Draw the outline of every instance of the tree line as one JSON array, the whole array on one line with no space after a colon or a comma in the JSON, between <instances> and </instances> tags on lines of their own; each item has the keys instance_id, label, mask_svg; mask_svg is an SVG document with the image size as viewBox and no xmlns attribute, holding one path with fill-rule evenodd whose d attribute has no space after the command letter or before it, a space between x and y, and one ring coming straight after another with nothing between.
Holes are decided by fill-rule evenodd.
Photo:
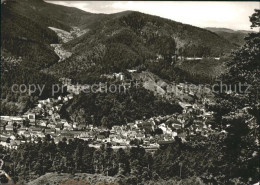
<instances>
[{"instance_id":1,"label":"tree line","mask_svg":"<svg viewBox=\"0 0 260 185\"><path fill-rule=\"evenodd\" d=\"M17 182L23 182L44 174L48 172L69 173L73 174L80 173L101 174L105 176L113 176L119 179L122 184L138 184L153 181L174 180L187 179L197 177L204 183L229 184L237 181L243 184L249 184L257 181L259 169L257 156L252 156L252 152L257 150L257 146L253 143L253 138L249 133L248 127L239 120L234 120L235 124L231 127L227 136L221 135L212 135L207 138L199 136L189 136L186 143L182 143L177 136L174 143L165 145L161 145L160 149L152 153L148 151L138 145L130 148L114 150L109 143L103 145L98 149L89 147L88 142L79 139L69 140L64 138L57 145L47 137L44 139L38 139L37 143L33 142L23 144L19 146L17 150L4 149L0 147L1 154L5 156L6 165L4 167L5 171ZM243 132L236 127L241 124L245 126Z\"/></svg>"}]
</instances>

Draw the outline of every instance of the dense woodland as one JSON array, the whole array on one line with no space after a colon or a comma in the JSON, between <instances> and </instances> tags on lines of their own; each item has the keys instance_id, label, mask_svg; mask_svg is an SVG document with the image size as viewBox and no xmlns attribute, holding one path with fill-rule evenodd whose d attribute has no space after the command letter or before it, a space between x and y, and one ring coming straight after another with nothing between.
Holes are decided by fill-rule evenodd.
<instances>
[{"instance_id":1,"label":"dense woodland","mask_svg":"<svg viewBox=\"0 0 260 185\"><path fill-rule=\"evenodd\" d=\"M3 7L1 13L1 26L2 24L1 33L1 46L2 56L10 55L23 58L23 64L29 68L34 68L38 70L51 65L55 63L58 59L58 57L50 46L51 43L58 43L58 37L55 32L32 20L16 12L9 7L9 3Z\"/></svg>"},{"instance_id":2,"label":"dense woodland","mask_svg":"<svg viewBox=\"0 0 260 185\"><path fill-rule=\"evenodd\" d=\"M227 137L211 135L208 139L198 136L187 137L188 143L183 143L177 137L175 143L163 146L152 155L150 152L146 152L143 148L138 146L128 149L113 150L109 144L103 146L99 149L89 147L87 142L80 140L71 140L67 141L65 137L60 143L56 144L47 137L43 141L39 140L38 143L29 143L22 145L16 150L8 151L0 147L1 154L5 156L6 166L3 167L14 179L20 183L33 177L45 174L47 172L70 173L94 173L117 177L120 184L137 184L143 182L148 184L149 180L158 181L169 180L169 182L176 180L198 177L203 183L230 184L237 182L244 184L249 184L255 182L258 178L258 160L257 155L252 157L253 152L257 149L257 145L252 145L254 137L248 135L249 131L248 126L241 120L234 120Z\"/></svg>"},{"instance_id":3,"label":"dense woodland","mask_svg":"<svg viewBox=\"0 0 260 185\"><path fill-rule=\"evenodd\" d=\"M218 60L208 58L204 58L200 60L193 60L185 61L181 62L176 65L174 70L176 75L179 80L179 81L186 82L184 81L190 82L196 84L212 84L216 83L216 79L221 79L221 77L220 76L228 71L226 64L226 62L232 59L231 57L223 57Z\"/></svg>"},{"instance_id":4,"label":"dense woodland","mask_svg":"<svg viewBox=\"0 0 260 185\"><path fill-rule=\"evenodd\" d=\"M60 82L51 76L46 74L40 73L36 70L25 67L20 66L18 67L12 67L12 69L4 72L2 72L1 79L1 115L13 115L22 114L31 107L34 106L38 99L45 99L52 96L52 84ZM25 93L19 91L18 86L26 83L26 87L29 88L29 84L35 84L39 85L44 88L42 93L38 90L30 95L28 89ZM12 93L12 88L13 84L17 84L14 89L16 91ZM56 95L59 96L58 92ZM21 89L24 90L24 88Z\"/></svg>"},{"instance_id":5,"label":"dense woodland","mask_svg":"<svg viewBox=\"0 0 260 185\"><path fill-rule=\"evenodd\" d=\"M253 33L249 33L245 40L245 44L239 49L232 53L232 60L227 61L227 65L229 69L228 73L223 73L222 78L225 83L234 84L242 83L250 85L250 92L243 95L247 100L251 106L256 107L258 106L259 111L260 93L259 95L260 79L260 75L259 77L260 71L260 32L255 32ZM254 14L250 17L251 24L251 28L259 28L260 26L259 17L260 19L260 10L256 9ZM260 116L258 113L258 117Z\"/></svg>"},{"instance_id":6,"label":"dense woodland","mask_svg":"<svg viewBox=\"0 0 260 185\"><path fill-rule=\"evenodd\" d=\"M119 89L120 85L116 93L83 93L75 97L69 105L63 109L62 115L64 116L69 115L69 119L75 122L82 124L92 124L95 126L101 126L110 128L115 125L123 125L130 122L134 122L135 120L153 117L154 116L165 115L169 115L175 113L181 113L182 109L176 101L171 103L161 99L155 97L153 93L141 87L137 88L133 87L129 89L124 92L124 89Z\"/></svg>"},{"instance_id":7,"label":"dense woodland","mask_svg":"<svg viewBox=\"0 0 260 185\"><path fill-rule=\"evenodd\" d=\"M57 34L43 25L44 21L36 22L30 17L28 17L29 12L24 13L18 1L10 1L6 4L2 5L1 12L1 87L1 115L15 115L24 113L29 108L33 106L38 99L43 98L51 97L51 88L52 84L59 83L57 79L50 75L41 72L39 71L50 66L57 62L59 58L50 46L51 43L57 43L59 42ZM13 93L11 87L15 84L19 85L24 84L28 87L31 84L45 85L44 92L40 95L39 91L31 95L27 93ZM45 21L55 23L54 20ZM58 23L56 22L58 27Z\"/></svg>"}]
</instances>

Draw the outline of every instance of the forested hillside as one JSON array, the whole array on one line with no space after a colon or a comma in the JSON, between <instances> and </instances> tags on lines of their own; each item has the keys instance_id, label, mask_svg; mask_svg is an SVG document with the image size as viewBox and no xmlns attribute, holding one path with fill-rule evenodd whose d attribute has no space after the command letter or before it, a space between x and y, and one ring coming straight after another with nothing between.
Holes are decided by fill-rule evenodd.
<instances>
[{"instance_id":1,"label":"forested hillside","mask_svg":"<svg viewBox=\"0 0 260 185\"><path fill-rule=\"evenodd\" d=\"M95 93L85 94L83 93L78 96L66 107L64 109L63 116L70 115L69 120L70 118L73 122L77 122L83 124L92 124L95 126L101 126L111 128L115 125L123 125L130 122L134 122L136 120L146 118L150 118L154 116L165 115L169 115L177 112L181 114L182 109L176 101L171 103L160 99L154 96L152 92L140 87L138 88L131 88L126 91L126 93L122 92L120 93L118 88L116 93Z\"/></svg>"},{"instance_id":2,"label":"forested hillside","mask_svg":"<svg viewBox=\"0 0 260 185\"><path fill-rule=\"evenodd\" d=\"M90 31L84 35L65 44L65 48L73 53L72 57L62 63L56 64L50 68L50 72L59 72L55 75L62 76L67 76L74 79L85 81L95 75L98 79L98 75L105 73L125 71L126 69L137 68L144 70L154 68L151 66L158 65L163 66L166 71L170 70L178 57L215 57L222 56L231 51L235 46L216 34L200 28L180 23L162 18L141 13L139 12L128 11L120 13L108 15L103 19L88 27ZM176 78L174 70L165 73L157 72L169 79ZM172 76L166 75L171 73L174 72Z\"/></svg>"},{"instance_id":3,"label":"forested hillside","mask_svg":"<svg viewBox=\"0 0 260 185\"><path fill-rule=\"evenodd\" d=\"M20 61L17 67L8 70L2 69L3 78L2 87L6 95L3 98L9 94L6 79L12 79L13 83L18 82L27 84L34 81L29 79L46 79L46 76L55 81L61 77L67 77L71 78L75 81L83 83L93 83L100 80L100 75L115 72L126 72L127 69L136 69L140 71L148 70L162 78L173 81L179 79L186 80L187 72L181 68L174 66L178 57L218 57L230 52L235 46L226 40L214 33L207 30L151 15L144 14L139 12L128 11L114 14L93 14L74 8L56 5L45 2L41 0L13 0L2 3L1 20L2 27L1 32L1 48L3 60L8 63L7 57L11 57L15 60L19 59ZM89 29L87 33L63 45L64 48L73 54L63 62L58 63L59 59L50 44L60 43L60 41L56 33L47 27L52 27L64 30L69 31L76 27L80 29ZM19 74L22 70L24 74L30 74L29 78ZM51 80L41 81L40 85ZM210 67L213 63L209 62Z\"/></svg>"},{"instance_id":4,"label":"forested hillside","mask_svg":"<svg viewBox=\"0 0 260 185\"><path fill-rule=\"evenodd\" d=\"M38 98L45 98L51 96L51 87L52 83L58 83L58 80L51 76L50 75L41 73L40 70L48 67L57 62L59 58L55 53L49 44L59 42L58 37L52 30L48 29L47 25L51 25L64 28L64 26L58 22L40 15L36 12L31 3L36 1L8 1L1 4L1 73L1 115L10 115L19 113L20 114L33 105ZM45 84L47 87L41 95L37 92L29 96L28 93L14 93L10 91L13 84L26 84L27 86L30 84L37 84L41 85Z\"/></svg>"}]
</instances>

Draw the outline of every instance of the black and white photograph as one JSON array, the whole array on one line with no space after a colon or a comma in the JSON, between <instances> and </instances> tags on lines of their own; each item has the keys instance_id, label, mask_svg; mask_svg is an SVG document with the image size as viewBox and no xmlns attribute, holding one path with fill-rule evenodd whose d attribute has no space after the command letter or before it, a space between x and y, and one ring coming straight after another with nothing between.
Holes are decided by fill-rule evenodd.
<instances>
[{"instance_id":1,"label":"black and white photograph","mask_svg":"<svg viewBox=\"0 0 260 185\"><path fill-rule=\"evenodd\" d=\"M0 114L0 185L260 185L259 131L260 117L260 1L95 1L53 0L1 0L1 38L0 93L1 97Z\"/></svg>"}]
</instances>

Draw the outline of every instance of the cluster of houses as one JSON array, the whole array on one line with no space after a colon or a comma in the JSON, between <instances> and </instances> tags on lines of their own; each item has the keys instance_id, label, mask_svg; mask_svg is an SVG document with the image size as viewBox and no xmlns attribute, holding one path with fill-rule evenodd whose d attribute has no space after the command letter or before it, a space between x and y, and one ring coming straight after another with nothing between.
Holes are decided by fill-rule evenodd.
<instances>
[{"instance_id":1,"label":"cluster of houses","mask_svg":"<svg viewBox=\"0 0 260 185\"><path fill-rule=\"evenodd\" d=\"M25 139L20 138L17 137L18 133L18 130L23 130L25 127L25 123L28 122L28 124L34 124L36 119L35 114L31 113L29 113L22 116L1 116L0 119L0 143L1 145L13 148L17 148L20 144L25 142ZM35 134L34 130L31 134Z\"/></svg>"},{"instance_id":2,"label":"cluster of houses","mask_svg":"<svg viewBox=\"0 0 260 185\"><path fill-rule=\"evenodd\" d=\"M97 147L104 143L111 143L113 148L118 146L123 147L128 147L137 142L132 142L138 140L141 145L146 148L158 148L160 143L169 142L173 142L177 135L183 142L187 141L184 139L189 135L195 135L199 134L206 137L212 132L211 125L207 125L206 122L207 118L210 117L211 113L209 113L204 116L199 116L195 118L194 123L186 128L189 118L190 118L188 113L183 114L177 114L165 116L153 117L149 119L145 120L138 120L133 123L128 123L127 125L117 126L113 126L111 130L105 130L97 128L88 127L86 131L82 132L78 135L76 137L80 139L91 141L92 146L96 146Z\"/></svg>"},{"instance_id":3,"label":"cluster of houses","mask_svg":"<svg viewBox=\"0 0 260 185\"><path fill-rule=\"evenodd\" d=\"M148 149L158 148L160 144L167 142L173 142L177 135L183 142L187 141L184 139L189 135L195 135L199 133L206 137L212 132L210 125L205 124L207 117L204 111L200 112L195 119L193 124L186 127L188 123L190 112L195 109L199 109L195 105L191 106L190 104L182 104L184 113L182 114L176 114L165 116L154 117L144 120L138 120L133 123L128 123L127 125L117 126L113 126L110 130L103 128L92 127L94 125L80 125L76 123L68 123L66 120L54 117L56 111L51 108L52 112L47 116L37 119L35 115L39 116L39 112L31 113L21 117L6 117L2 116L1 119L6 121L5 128L4 128L1 120L1 144L8 147L16 148L21 144L30 141L38 142L39 138L44 139L48 138L53 139L56 144L66 138L66 140L77 138L89 141L90 145L94 147L99 147L105 143L110 143L114 147L130 147L137 143ZM40 102L35 110L49 110L45 107L54 107L56 106L51 106L54 100L47 99L46 102ZM25 126L23 122L29 120L31 126ZM200 115L204 115L206 116L198 116Z\"/></svg>"},{"instance_id":4,"label":"cluster of houses","mask_svg":"<svg viewBox=\"0 0 260 185\"><path fill-rule=\"evenodd\" d=\"M127 147L138 144L148 148L158 148L161 143L173 142L177 136L184 142L186 141L186 137L199 134L206 137L212 132L211 125L207 125L207 120L213 117L213 112L206 112L205 105L212 102L209 98L202 98L200 102L196 103L184 103L184 101L180 101L179 104L183 109L183 113L179 114L177 113L172 115L153 117L149 119L142 120L138 120L133 123L128 123L127 125L117 126L113 126L110 130L103 128L98 128L91 125L81 124L74 122L73 123L61 118L60 112L64 104L73 98L74 91L70 79L63 78L61 79L62 83L68 87L68 92L72 91L72 93L65 96L60 96L56 99L50 98L38 101L37 105L23 116L1 116L0 133L0 137L1 145L13 148L17 148L22 143L30 141L38 142L41 139L53 139L55 143L57 143L65 138L67 140L77 138L89 141L91 146L98 147L105 143L110 143L114 147ZM81 84L80 89L88 87L84 87ZM182 84L177 84L182 88Z\"/></svg>"},{"instance_id":5,"label":"cluster of houses","mask_svg":"<svg viewBox=\"0 0 260 185\"><path fill-rule=\"evenodd\" d=\"M1 144L12 148L16 148L20 144L27 141L34 141L38 138L44 138L48 134L55 134L62 130L73 130L73 126L77 128L77 125L69 124L66 119L61 119L60 115L60 111L64 103L68 102L68 101L74 97L70 94L66 96L60 96L56 99L50 98L43 100L39 100L36 106L23 115L21 116L1 116L0 131L0 136Z\"/></svg>"},{"instance_id":6,"label":"cluster of houses","mask_svg":"<svg viewBox=\"0 0 260 185\"><path fill-rule=\"evenodd\" d=\"M127 125L117 126L113 126L110 130L103 128L92 127L94 125L83 125L75 123L69 123L64 119L60 119L59 112L63 104L70 99L66 96L64 97L58 97L58 99L52 99L40 100L35 108L31 112L20 117L16 116L1 116L1 122L0 126L1 134L1 144L8 147L16 148L21 144L30 141L38 142L39 138L44 139L48 138L53 139L55 143L57 143L65 138L68 140L76 138L89 141L91 146L98 147L105 143L110 143L114 147L129 147L137 143L148 149L154 148L158 148L160 144L167 142L174 142L176 135L184 142L186 141L186 137L190 135L195 135L199 134L206 137L212 132L211 125L206 125L206 120L212 117L212 112L206 112L200 105L184 103L180 102L179 104L183 107L183 113L164 116L153 117L145 120L138 120L133 123L128 123ZM25 124L26 120L29 122L30 126ZM190 120L193 120L192 124L190 124Z\"/></svg>"}]
</instances>

